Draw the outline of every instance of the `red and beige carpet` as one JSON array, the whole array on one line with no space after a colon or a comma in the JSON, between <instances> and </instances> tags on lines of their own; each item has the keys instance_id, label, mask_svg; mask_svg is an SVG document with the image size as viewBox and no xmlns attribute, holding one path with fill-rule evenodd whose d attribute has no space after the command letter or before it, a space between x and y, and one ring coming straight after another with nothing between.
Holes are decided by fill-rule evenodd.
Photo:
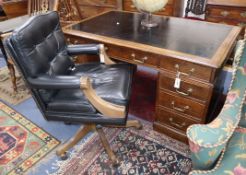
<instances>
[{"instance_id":1,"label":"red and beige carpet","mask_svg":"<svg viewBox=\"0 0 246 175\"><path fill-rule=\"evenodd\" d=\"M0 101L0 175L7 175L5 174L12 175L23 174L31 168L35 164L42 159L58 145L59 141L39 127L6 105Z\"/></svg>"},{"instance_id":2,"label":"red and beige carpet","mask_svg":"<svg viewBox=\"0 0 246 175\"><path fill-rule=\"evenodd\" d=\"M131 128L124 129L120 128L115 129L109 128L104 128L106 135L110 142L112 148L120 161L120 165L117 167L113 167L100 142L98 135L95 133L80 145L77 146L69 159L65 161L61 161L57 163L59 170L52 174L67 175L139 175L187 175L191 168L191 161L189 157L189 151L188 146L157 132L153 131L151 123L144 123L144 126L142 130L138 130Z\"/></svg>"}]
</instances>

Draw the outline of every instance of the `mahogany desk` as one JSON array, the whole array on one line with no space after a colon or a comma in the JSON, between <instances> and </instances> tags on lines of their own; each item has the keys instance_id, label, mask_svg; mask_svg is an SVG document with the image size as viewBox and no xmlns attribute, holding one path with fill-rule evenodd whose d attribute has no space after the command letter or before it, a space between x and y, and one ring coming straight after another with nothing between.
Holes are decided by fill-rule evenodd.
<instances>
[{"instance_id":1,"label":"mahogany desk","mask_svg":"<svg viewBox=\"0 0 246 175\"><path fill-rule=\"evenodd\" d=\"M147 66L158 70L158 82L156 98L156 113L155 120L153 125L155 129L181 141L186 141L185 131L189 125L196 123L205 123L209 112L209 106L212 100L213 94L220 72L221 68L226 61L233 48L241 30L240 27L190 20L180 18L156 16L153 18L159 22L159 27L150 29L144 28L139 24L143 16L138 13L111 11L88 19L64 29L65 34L70 42L81 43L104 43L107 48L107 52L112 58L134 64ZM178 73L181 80L180 87L175 88L174 83Z\"/></svg>"}]
</instances>

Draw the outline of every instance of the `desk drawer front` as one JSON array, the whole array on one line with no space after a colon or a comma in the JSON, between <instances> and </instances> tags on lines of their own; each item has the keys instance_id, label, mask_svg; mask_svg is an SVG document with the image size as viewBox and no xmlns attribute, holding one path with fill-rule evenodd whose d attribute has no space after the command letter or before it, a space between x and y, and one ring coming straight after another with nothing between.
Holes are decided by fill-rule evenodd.
<instances>
[{"instance_id":1,"label":"desk drawer front","mask_svg":"<svg viewBox=\"0 0 246 175\"><path fill-rule=\"evenodd\" d=\"M229 19L216 17L212 17L208 16L207 18L206 16L206 21L218 23L231 25L235 25L239 26L244 27L246 26L246 21L240 21L240 19Z\"/></svg>"},{"instance_id":2,"label":"desk drawer front","mask_svg":"<svg viewBox=\"0 0 246 175\"><path fill-rule=\"evenodd\" d=\"M244 21L246 22L246 7L245 9L237 8L208 8L207 11L207 16L214 17L219 17L228 19L232 19Z\"/></svg>"},{"instance_id":3,"label":"desk drawer front","mask_svg":"<svg viewBox=\"0 0 246 175\"><path fill-rule=\"evenodd\" d=\"M179 71L181 74L181 76L185 76L187 78L196 78L210 82L211 80L210 81L212 74L212 69L207 67L192 63L175 59L169 58L163 58L160 62L160 68L163 69L174 72L175 74Z\"/></svg>"},{"instance_id":4,"label":"desk drawer front","mask_svg":"<svg viewBox=\"0 0 246 175\"><path fill-rule=\"evenodd\" d=\"M157 116L157 120L156 121L160 122L160 123L168 125L175 128L179 130L186 131L187 127L193 124L200 123L196 120L192 119L192 117L188 116L184 117L184 115L181 115L164 108L158 107L156 112Z\"/></svg>"},{"instance_id":5,"label":"desk drawer front","mask_svg":"<svg viewBox=\"0 0 246 175\"><path fill-rule=\"evenodd\" d=\"M117 58L132 62L134 64L145 65L147 66L158 67L159 63L159 58L160 56L150 53L136 50L123 47L120 47L106 44L107 52L107 53L110 57Z\"/></svg>"},{"instance_id":6,"label":"desk drawer front","mask_svg":"<svg viewBox=\"0 0 246 175\"><path fill-rule=\"evenodd\" d=\"M172 95L168 93L161 90L159 90L158 102L157 103L158 105L163 106L167 108L171 109L176 112L181 114L185 114L193 116L196 118L201 119L204 117L205 109L206 111L206 106L203 104L198 103L193 100L178 96Z\"/></svg>"},{"instance_id":7,"label":"desk drawer front","mask_svg":"<svg viewBox=\"0 0 246 175\"><path fill-rule=\"evenodd\" d=\"M212 87L208 85L197 82L191 81L188 82L187 80L181 79L181 84L179 89L174 88L175 78L176 78L175 75L172 75L168 73L162 72L164 73L160 73L160 75L159 84L160 88L166 89L175 93L178 95L185 97L189 97L194 98L200 100L204 103L206 103L210 98L212 91Z\"/></svg>"},{"instance_id":8,"label":"desk drawer front","mask_svg":"<svg viewBox=\"0 0 246 175\"><path fill-rule=\"evenodd\" d=\"M155 121L153 125L154 130L165 134L169 136L170 137L175 139L186 143L187 144L188 144L188 140L186 136L186 133L183 131L181 131L169 126L170 125L166 125L159 122Z\"/></svg>"}]
</instances>

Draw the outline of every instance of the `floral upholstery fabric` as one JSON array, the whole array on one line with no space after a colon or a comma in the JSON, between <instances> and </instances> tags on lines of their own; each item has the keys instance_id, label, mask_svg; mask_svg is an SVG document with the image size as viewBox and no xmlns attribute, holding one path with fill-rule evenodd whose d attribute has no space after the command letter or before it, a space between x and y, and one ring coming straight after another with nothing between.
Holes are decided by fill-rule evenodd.
<instances>
[{"instance_id":1,"label":"floral upholstery fabric","mask_svg":"<svg viewBox=\"0 0 246 175\"><path fill-rule=\"evenodd\" d=\"M189 140L190 148L192 153L193 169L205 170L209 170L214 167L216 162L221 154L222 150L224 150L226 145L228 141L231 137L235 129L238 125L241 118L243 102L244 102L246 86L246 49L245 44L246 40L241 40L238 47L235 58L236 62L236 68L233 75L233 80L224 105L222 110L216 119L207 125L203 125L199 124L190 126L187 131L187 136ZM245 121L241 120L242 124Z\"/></svg>"},{"instance_id":2,"label":"floral upholstery fabric","mask_svg":"<svg viewBox=\"0 0 246 175\"><path fill-rule=\"evenodd\" d=\"M239 125L241 127L242 127L246 128L246 100L245 98L244 103L241 115L241 119Z\"/></svg>"},{"instance_id":3,"label":"floral upholstery fabric","mask_svg":"<svg viewBox=\"0 0 246 175\"><path fill-rule=\"evenodd\" d=\"M194 171L189 174L190 175L200 175L204 174L209 175L246 175L246 129L244 128L237 128L232 137L228 145L227 146L224 154L218 162L214 169L213 169L209 171Z\"/></svg>"}]
</instances>

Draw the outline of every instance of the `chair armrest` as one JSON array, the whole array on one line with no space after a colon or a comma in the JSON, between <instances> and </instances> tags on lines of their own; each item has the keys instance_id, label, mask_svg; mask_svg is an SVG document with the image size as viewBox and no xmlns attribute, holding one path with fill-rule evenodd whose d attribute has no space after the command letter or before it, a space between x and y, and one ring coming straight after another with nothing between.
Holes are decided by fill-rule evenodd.
<instances>
[{"instance_id":1,"label":"chair armrest","mask_svg":"<svg viewBox=\"0 0 246 175\"><path fill-rule=\"evenodd\" d=\"M92 87L90 80L88 77L81 77L80 82L80 87L87 98L92 105L100 112L104 115L108 117L115 118L124 118L126 115L126 110L125 106L122 106L111 103L106 101L97 95L95 91Z\"/></svg>"},{"instance_id":2,"label":"chair armrest","mask_svg":"<svg viewBox=\"0 0 246 175\"><path fill-rule=\"evenodd\" d=\"M93 54L98 55L100 52L100 45L98 44L81 44L77 45L68 45L67 47L67 51L70 56L73 56L83 54Z\"/></svg>"},{"instance_id":3,"label":"chair armrest","mask_svg":"<svg viewBox=\"0 0 246 175\"><path fill-rule=\"evenodd\" d=\"M190 126L187 130L187 135L189 142L191 152L192 156L193 166L194 169L205 170L209 170L213 166L215 162L218 158L225 147L228 141L231 137L240 120L241 116L242 107L244 102L245 94L245 89L241 91L235 90L230 90L227 96L225 104L222 110L216 119L207 125L197 124Z\"/></svg>"},{"instance_id":4,"label":"chair armrest","mask_svg":"<svg viewBox=\"0 0 246 175\"><path fill-rule=\"evenodd\" d=\"M243 41L237 50L235 56L236 64L235 69L231 83L229 92L227 95L226 101L224 105L222 110L215 120L210 123L206 125L200 125L198 124L190 126L187 130L187 136L189 140L189 143L192 156L193 165L193 169L206 170L211 169L225 147L228 141L231 137L235 129L240 121L242 109L244 103L246 86L245 77L246 73L244 67L246 60L246 50L244 49L245 41Z\"/></svg>"},{"instance_id":5,"label":"chair armrest","mask_svg":"<svg viewBox=\"0 0 246 175\"><path fill-rule=\"evenodd\" d=\"M100 58L100 60L106 64L115 64L115 63L111 58L110 59L106 53L105 48L103 44L82 44L78 45L69 45L67 48L68 53L71 57L72 56L83 54L98 54Z\"/></svg>"},{"instance_id":6,"label":"chair armrest","mask_svg":"<svg viewBox=\"0 0 246 175\"><path fill-rule=\"evenodd\" d=\"M53 76L43 75L36 78L28 78L27 80L32 88L41 89L65 89L80 88L80 77L76 76Z\"/></svg>"}]
</instances>

